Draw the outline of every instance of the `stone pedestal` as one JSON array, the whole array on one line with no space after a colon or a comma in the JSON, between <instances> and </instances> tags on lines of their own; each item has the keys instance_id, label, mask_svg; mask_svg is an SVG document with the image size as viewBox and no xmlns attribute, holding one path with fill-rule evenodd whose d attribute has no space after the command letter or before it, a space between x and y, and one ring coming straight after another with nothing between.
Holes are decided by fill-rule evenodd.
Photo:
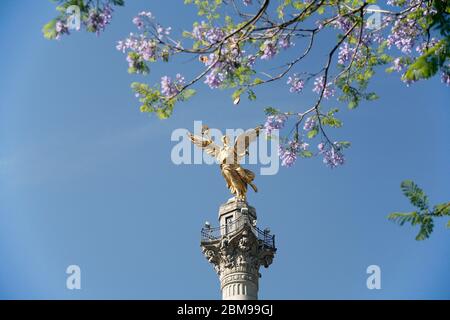
<instances>
[{"instance_id":1,"label":"stone pedestal","mask_svg":"<svg viewBox=\"0 0 450 320\"><path fill-rule=\"evenodd\" d=\"M268 267L272 262L276 250L274 236L270 234L268 229L262 231L257 228L256 210L245 202L241 201L231 200L219 208L219 222L220 226L217 229L207 225L202 229L202 235L201 248L207 260L212 263L219 277L223 300L254 300L258 299L259 279L261 275L259 271L260 266Z\"/></svg>"}]
</instances>

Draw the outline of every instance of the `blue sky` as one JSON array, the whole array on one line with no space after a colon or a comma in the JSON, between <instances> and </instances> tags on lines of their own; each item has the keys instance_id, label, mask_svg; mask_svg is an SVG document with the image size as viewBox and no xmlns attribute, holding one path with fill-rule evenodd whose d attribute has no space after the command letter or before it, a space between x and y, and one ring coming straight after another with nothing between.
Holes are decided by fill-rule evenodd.
<instances>
[{"instance_id":1,"label":"blue sky","mask_svg":"<svg viewBox=\"0 0 450 320\"><path fill-rule=\"evenodd\" d=\"M218 278L202 255L199 246L200 230L205 220L216 221L218 207L230 197L217 167L204 165L176 166L170 160L172 130L179 128L192 129L194 119L218 128L249 128L264 121L262 109L267 106L288 108L310 104L312 94L289 95L284 81L266 90L259 90L257 102L242 101L237 107L230 103L229 92L213 91L202 85L193 99L178 106L172 118L162 121L139 112L137 102L129 87L132 81L141 80L153 83L162 75L183 71L187 76L196 70L187 57L174 63L152 65L152 73L147 79L127 74L124 56L114 48L116 41L125 37L133 28L131 18L142 9L152 11L163 24L172 26L175 32L190 26L196 11L172 0L162 2L130 1L115 13L113 23L100 37L80 32L59 41L46 41L41 34L41 26L55 15L54 6L48 1L3 1L0 10L0 35L2 39L0 64L0 298L75 299L90 298L161 299L220 299ZM258 194L250 194L249 201L257 210L260 227L268 226L276 235L278 251L271 269L261 271L260 297L264 299L347 299L450 298L450 231L445 229L446 220L438 220L431 239L421 242L413 240L418 229L398 226L386 220L387 213L413 209L398 188L403 179L414 179L429 195L432 203L448 201L450 196L449 161L449 91L436 79L406 87L393 75L386 75L380 69L371 86L382 97L375 102L363 103L357 110L340 112L345 126L333 133L334 138L350 140L353 146L346 154L347 164L331 171L318 159L303 160L291 169L282 168L275 176L257 176ZM82 272L82 290L66 290L66 267L72 264L80 265ZM372 264L380 265L382 272L382 290L366 289L366 267ZM317 53L310 62L319 64L321 56Z\"/></svg>"}]
</instances>

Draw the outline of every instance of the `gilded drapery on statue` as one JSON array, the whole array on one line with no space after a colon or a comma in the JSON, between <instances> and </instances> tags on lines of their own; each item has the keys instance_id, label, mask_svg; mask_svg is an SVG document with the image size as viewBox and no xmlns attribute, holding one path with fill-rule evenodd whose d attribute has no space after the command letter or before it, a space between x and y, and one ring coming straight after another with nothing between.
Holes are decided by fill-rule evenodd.
<instances>
[{"instance_id":1,"label":"gilded drapery on statue","mask_svg":"<svg viewBox=\"0 0 450 320\"><path fill-rule=\"evenodd\" d=\"M202 136L197 136L190 133L187 135L195 145L203 149L206 153L215 158L220 166L221 172L231 193L235 196L236 199L245 201L248 187L249 184L256 193L257 191L257 187L253 182L255 175L252 171L244 168L239 164L240 160L248 154L248 150L250 143L256 140L259 135L261 128L259 127L245 131L235 139L234 145L231 145L228 136L224 135L221 140L223 144L222 146L216 145L208 134L209 130L208 126L203 126L202 131Z\"/></svg>"}]
</instances>

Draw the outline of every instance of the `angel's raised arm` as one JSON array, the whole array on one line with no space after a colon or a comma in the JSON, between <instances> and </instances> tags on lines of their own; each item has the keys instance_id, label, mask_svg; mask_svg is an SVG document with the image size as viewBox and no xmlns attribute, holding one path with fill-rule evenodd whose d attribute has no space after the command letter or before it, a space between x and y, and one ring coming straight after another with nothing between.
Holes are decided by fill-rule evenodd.
<instances>
[{"instance_id":1,"label":"angel's raised arm","mask_svg":"<svg viewBox=\"0 0 450 320\"><path fill-rule=\"evenodd\" d=\"M261 128L262 127L257 127L253 129L250 129L239 135L236 139L235 143L234 148L236 155L240 158L244 157L248 150L249 145L254 141L256 140L259 135Z\"/></svg>"},{"instance_id":2,"label":"angel's raised arm","mask_svg":"<svg viewBox=\"0 0 450 320\"><path fill-rule=\"evenodd\" d=\"M209 138L207 138L203 136L199 136L188 133L189 138L196 146L201 148L205 150L210 156L217 157L218 154L220 150L220 147L216 144Z\"/></svg>"}]
</instances>

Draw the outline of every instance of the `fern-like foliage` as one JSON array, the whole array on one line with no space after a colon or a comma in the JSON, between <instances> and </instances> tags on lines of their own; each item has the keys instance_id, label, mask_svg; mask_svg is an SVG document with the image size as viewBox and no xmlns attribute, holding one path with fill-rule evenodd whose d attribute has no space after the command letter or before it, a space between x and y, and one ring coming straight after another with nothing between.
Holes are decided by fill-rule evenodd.
<instances>
[{"instance_id":1,"label":"fern-like foliage","mask_svg":"<svg viewBox=\"0 0 450 320\"><path fill-rule=\"evenodd\" d=\"M423 190L416 185L413 181L409 180L406 180L401 183L401 188L405 196L409 198L410 202L416 207L420 208L422 210L427 210L428 208L428 199Z\"/></svg>"},{"instance_id":2,"label":"fern-like foliage","mask_svg":"<svg viewBox=\"0 0 450 320\"><path fill-rule=\"evenodd\" d=\"M410 200L411 204L419 210L404 213L402 212L397 212L391 213L388 217L388 219L402 226L405 224L410 224L413 226L420 225L419 232L416 237L416 241L424 240L430 237L434 227L434 218L450 216L450 202L438 204L433 207L433 210L430 210L429 205L428 198L424 191L411 180L406 180L401 183L401 189L406 197ZM450 228L450 221L448 221L447 228Z\"/></svg>"}]
</instances>

